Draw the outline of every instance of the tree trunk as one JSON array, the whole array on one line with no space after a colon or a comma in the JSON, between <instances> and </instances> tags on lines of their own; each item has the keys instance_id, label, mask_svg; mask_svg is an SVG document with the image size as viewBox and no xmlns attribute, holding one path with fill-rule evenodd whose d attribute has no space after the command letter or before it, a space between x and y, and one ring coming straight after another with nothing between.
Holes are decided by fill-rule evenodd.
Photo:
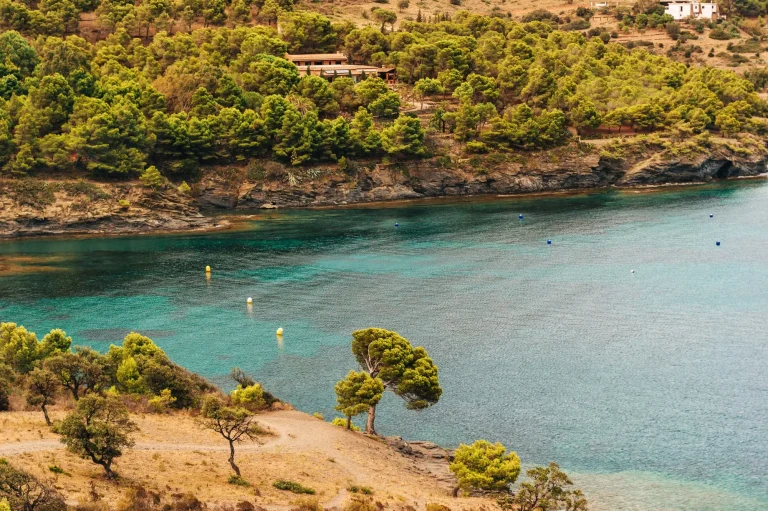
<instances>
[{"instance_id":1,"label":"tree trunk","mask_svg":"<svg viewBox=\"0 0 768 511\"><path fill-rule=\"evenodd\" d=\"M229 460L228 460L232 468L238 477L240 477L241 473L239 468L235 463L234 459L235 455L235 450L233 441L229 440L230 450L230 455Z\"/></svg>"},{"instance_id":2,"label":"tree trunk","mask_svg":"<svg viewBox=\"0 0 768 511\"><path fill-rule=\"evenodd\" d=\"M49 426L52 424L51 423L48 412L46 406L47 405L42 405L42 407L41 407L44 414L45 420L47 425Z\"/></svg>"},{"instance_id":3,"label":"tree trunk","mask_svg":"<svg viewBox=\"0 0 768 511\"><path fill-rule=\"evenodd\" d=\"M347 429L350 430L351 430L351 416L347 416Z\"/></svg>"},{"instance_id":4,"label":"tree trunk","mask_svg":"<svg viewBox=\"0 0 768 511\"><path fill-rule=\"evenodd\" d=\"M116 479L115 478L115 474L114 473L111 469L111 463L102 461L100 464L102 465L105 470L107 479L112 480Z\"/></svg>"},{"instance_id":5,"label":"tree trunk","mask_svg":"<svg viewBox=\"0 0 768 511\"><path fill-rule=\"evenodd\" d=\"M458 497L458 496L460 489L457 485L452 491L452 495L454 498Z\"/></svg>"},{"instance_id":6,"label":"tree trunk","mask_svg":"<svg viewBox=\"0 0 768 511\"><path fill-rule=\"evenodd\" d=\"M370 435L377 435L374 424L375 420L376 408L374 405L369 408L366 426L366 433Z\"/></svg>"}]
</instances>

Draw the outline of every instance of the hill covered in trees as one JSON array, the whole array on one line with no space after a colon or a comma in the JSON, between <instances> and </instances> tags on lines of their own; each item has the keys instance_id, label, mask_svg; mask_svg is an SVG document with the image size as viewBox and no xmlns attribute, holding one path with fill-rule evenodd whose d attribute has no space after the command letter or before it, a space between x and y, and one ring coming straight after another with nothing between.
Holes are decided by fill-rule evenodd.
<instances>
[{"instance_id":1,"label":"hill covered in trees","mask_svg":"<svg viewBox=\"0 0 768 511\"><path fill-rule=\"evenodd\" d=\"M381 9L372 12L378 26L357 26L294 7L290 2L225 0L58 2L25 3L3 0L0 10L0 108L0 172L11 190L34 190L27 203L41 208L63 195L61 185L15 185L17 178L107 180L120 183L140 179L147 190L168 190L170 180L179 186L176 200L186 201L205 193L207 177L226 182L236 197L261 197L330 175L336 184L365 191L375 166L414 161L410 168L449 169L471 159L471 172L486 172L506 161L522 166L516 174L539 161L563 161L559 155L540 159L538 151L556 151L575 157L569 170L582 171L587 163L581 156L599 153L608 158L622 158L639 147L667 154L661 159L712 153L756 158L762 154L768 108L751 81L732 72L703 66L690 66L642 48L615 43L607 32L574 30L556 16L533 13L520 20L461 12L453 16L423 16L421 21L401 21L393 31L394 12ZM391 87L373 76L356 83L347 77L329 80L300 73L284 54L342 51L354 62L395 68L400 84ZM619 134L643 135L602 148L578 143L577 136L602 137ZM112 216L131 207L127 194L98 193L88 201L110 200ZM91 43L81 36L87 17L95 17L96 34ZM244 181L262 186L258 193L241 190ZM417 197L419 185L403 170ZM577 11L588 19L591 10Z\"/></svg>"},{"instance_id":2,"label":"hill covered in trees","mask_svg":"<svg viewBox=\"0 0 768 511\"><path fill-rule=\"evenodd\" d=\"M704 67L690 68L666 58L572 31L561 31L545 21L521 22L462 13L453 20L434 23L403 22L397 32L334 23L315 13L279 11L279 32L272 26L209 27L171 35L161 30L149 41L130 36L128 17L143 11L147 4L128 5L121 19L115 11L114 32L94 45L75 35L42 34L31 40L12 30L0 35L3 65L0 138L6 174L79 173L92 177L136 177L153 165L166 177L192 177L201 165L259 158L275 159L295 166L312 162L385 155L403 158L431 156L428 131L449 132L471 152L526 150L567 144L569 128L593 129L599 126L696 134L717 130L728 136L741 132L765 134L767 106L748 81L731 72ZM330 82L316 76L301 76L295 66L283 58L286 52L320 52L344 50L353 61L396 67L399 78L418 100L452 98L425 120L401 112L404 98L373 77L356 84L344 77ZM42 2L37 11L26 10L30 23L15 23L28 36L55 30L45 23L36 27L34 11L53 17ZM198 15L208 24L225 22L203 8ZM166 5L151 21L157 27L161 15L170 16ZM100 15L114 4L103 2L96 8ZM236 5L221 7L231 15Z\"/></svg>"}]
</instances>

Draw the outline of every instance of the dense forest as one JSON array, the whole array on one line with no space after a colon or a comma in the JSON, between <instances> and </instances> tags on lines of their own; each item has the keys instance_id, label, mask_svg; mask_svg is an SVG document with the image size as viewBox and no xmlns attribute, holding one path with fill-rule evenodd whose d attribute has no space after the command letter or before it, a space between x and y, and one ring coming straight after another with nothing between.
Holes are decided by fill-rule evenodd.
<instances>
[{"instance_id":1,"label":"dense forest","mask_svg":"<svg viewBox=\"0 0 768 511\"><path fill-rule=\"evenodd\" d=\"M0 35L0 161L4 174L17 176L62 173L100 178L132 178L143 174L149 184L193 176L202 165L268 158L294 165L363 157L416 158L434 155L432 137L451 136L466 152L519 151L547 148L567 143L573 131L629 127L640 132L666 131L682 138L715 130L728 137L744 131L761 135L768 132L768 105L756 94L753 83L730 71L686 65L663 56L611 42L610 37L566 29L551 19L524 21L461 12L450 20L402 21L396 31L387 29L393 20L391 11L373 10L382 27L356 27L348 22L333 22L320 14L295 10L290 2L234 0L228 5L224 0L147 0L136 4L119 0L43 0L36 4L1 0L0 23L8 29ZM401 84L395 92L380 79L370 77L356 84L347 77L330 82L316 76L302 76L294 65L283 58L287 52L305 53L343 51L353 62L395 67ZM94 11L101 38L94 45L77 35L81 13ZM429 114L418 118L419 105L430 102Z\"/></svg>"}]
</instances>

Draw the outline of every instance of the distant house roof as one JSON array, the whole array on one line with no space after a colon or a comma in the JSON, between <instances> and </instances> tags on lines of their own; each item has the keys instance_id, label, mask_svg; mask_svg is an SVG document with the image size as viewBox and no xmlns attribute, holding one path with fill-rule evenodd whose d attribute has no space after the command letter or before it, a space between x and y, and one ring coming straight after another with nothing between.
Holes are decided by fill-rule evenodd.
<instances>
[{"instance_id":1,"label":"distant house roof","mask_svg":"<svg viewBox=\"0 0 768 511\"><path fill-rule=\"evenodd\" d=\"M323 65L297 66L300 72L306 72L308 68L315 71L320 71L321 74L329 76L333 75L335 73L342 76L345 75L356 75L364 73L388 73L394 71L395 68L381 68L373 66L363 65L345 64L337 65Z\"/></svg>"},{"instance_id":2,"label":"distant house roof","mask_svg":"<svg viewBox=\"0 0 768 511\"><path fill-rule=\"evenodd\" d=\"M328 53L324 54L287 54L286 59L290 61L320 60L347 60L347 56L342 53Z\"/></svg>"}]
</instances>

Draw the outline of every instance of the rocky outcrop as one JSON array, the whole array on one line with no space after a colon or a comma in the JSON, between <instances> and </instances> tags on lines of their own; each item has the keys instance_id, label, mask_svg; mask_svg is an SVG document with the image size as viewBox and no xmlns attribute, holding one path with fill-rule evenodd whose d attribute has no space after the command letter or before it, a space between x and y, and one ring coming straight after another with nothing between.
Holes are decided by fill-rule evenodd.
<instances>
[{"instance_id":1,"label":"rocky outcrop","mask_svg":"<svg viewBox=\"0 0 768 511\"><path fill-rule=\"evenodd\" d=\"M554 162L546 160L550 153L540 153L540 159L529 157L526 162L509 162L493 163L492 157L454 162L449 166L438 165L437 160L417 161L398 164L375 164L371 169L351 177L328 167L318 178L295 182L292 186L280 179L256 183L244 181L236 188L208 187L200 200L200 207L224 204L238 210L248 210L281 207L329 206L380 201L390 201L420 198L493 194L497 195L552 192L568 190L692 183L704 183L720 179L755 176L766 173L768 158L764 156L748 158L714 154L685 161L679 160L662 161L652 158L637 162L605 158L593 153Z\"/></svg>"},{"instance_id":2,"label":"rocky outcrop","mask_svg":"<svg viewBox=\"0 0 768 511\"><path fill-rule=\"evenodd\" d=\"M453 452L443 448L432 442L424 441L406 441L396 435L391 437L384 437L383 439L392 449L409 458L413 461L415 470L422 473L428 474L447 486L452 489L456 486L456 479L449 469L449 464L453 459Z\"/></svg>"},{"instance_id":3,"label":"rocky outcrop","mask_svg":"<svg viewBox=\"0 0 768 511\"><path fill-rule=\"evenodd\" d=\"M762 175L768 171L768 152L754 149L737 151L727 144L709 148L707 153L686 159L671 158L666 153L643 148L628 156L601 156L597 150L573 145L541 153L497 154L459 158L441 157L397 163L361 162L357 168L343 171L334 165L303 169L285 167L273 162L265 163L266 171L248 171L243 167L226 166L209 169L195 186L194 198L171 189L153 193L136 183L111 184L76 181L0 180L0 237L52 234L118 234L209 229L227 226L227 220L202 214L216 210L243 211L284 207L336 206L357 203L438 197L540 193L584 189L710 182L714 180Z\"/></svg>"},{"instance_id":4,"label":"rocky outcrop","mask_svg":"<svg viewBox=\"0 0 768 511\"><path fill-rule=\"evenodd\" d=\"M16 237L40 235L59 235L98 234L106 235L208 229L226 226L227 222L203 215L191 198L170 190L162 192L152 192L137 185L123 184L118 185L63 181L11 180L0 183L0 237Z\"/></svg>"}]
</instances>

